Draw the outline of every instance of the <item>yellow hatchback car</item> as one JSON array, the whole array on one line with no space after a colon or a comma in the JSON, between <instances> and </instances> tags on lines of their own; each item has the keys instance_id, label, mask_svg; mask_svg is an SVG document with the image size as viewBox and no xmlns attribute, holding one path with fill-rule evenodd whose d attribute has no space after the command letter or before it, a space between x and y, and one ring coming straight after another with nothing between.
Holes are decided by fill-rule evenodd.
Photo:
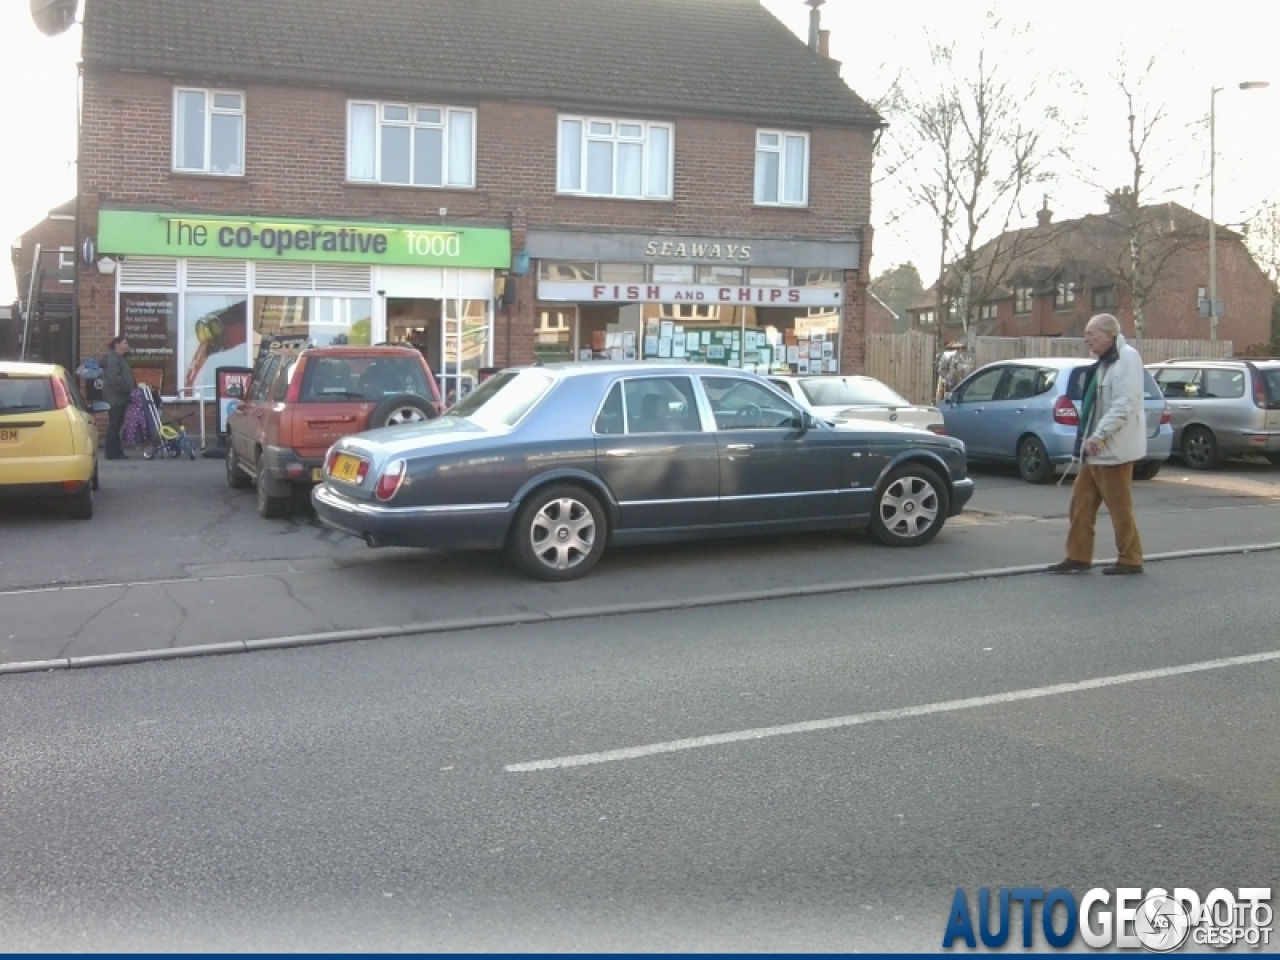
<instances>
[{"instance_id":1,"label":"yellow hatchback car","mask_svg":"<svg viewBox=\"0 0 1280 960\"><path fill-rule=\"evenodd\" d=\"M65 501L71 518L90 519L93 513L93 492L98 486L96 422L74 382L63 367L47 364L0 362L0 497L55 498Z\"/></svg>"}]
</instances>

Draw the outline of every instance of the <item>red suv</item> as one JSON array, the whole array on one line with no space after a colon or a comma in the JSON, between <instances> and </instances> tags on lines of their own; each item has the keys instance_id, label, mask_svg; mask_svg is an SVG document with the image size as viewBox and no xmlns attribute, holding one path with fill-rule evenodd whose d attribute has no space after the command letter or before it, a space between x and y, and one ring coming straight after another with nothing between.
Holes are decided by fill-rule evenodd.
<instances>
[{"instance_id":1,"label":"red suv","mask_svg":"<svg viewBox=\"0 0 1280 960\"><path fill-rule=\"evenodd\" d=\"M340 437L370 429L427 420L439 416L444 408L437 383L421 353L412 348L389 346L333 346L307 349L296 355L272 354L260 358L244 395L228 418L229 441L226 461L227 483L236 490L256 484L259 515L280 518L288 513L294 488L319 483L326 450Z\"/></svg>"}]
</instances>

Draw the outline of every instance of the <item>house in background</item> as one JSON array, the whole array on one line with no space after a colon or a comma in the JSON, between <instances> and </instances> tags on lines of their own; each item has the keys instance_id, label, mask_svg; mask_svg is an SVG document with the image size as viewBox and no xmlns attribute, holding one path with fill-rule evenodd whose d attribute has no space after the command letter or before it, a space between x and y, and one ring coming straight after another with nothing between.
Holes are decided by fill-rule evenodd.
<instances>
[{"instance_id":1,"label":"house in background","mask_svg":"<svg viewBox=\"0 0 1280 960\"><path fill-rule=\"evenodd\" d=\"M873 334L893 334L898 332L899 316L878 296L874 292L868 291L865 327L867 337Z\"/></svg>"},{"instance_id":2,"label":"house in background","mask_svg":"<svg viewBox=\"0 0 1280 960\"><path fill-rule=\"evenodd\" d=\"M17 339L9 349L16 355L20 352L28 361L58 363L71 370L75 365L74 296L77 276L75 200L71 200L50 211L44 219L24 233L11 249L11 262L18 294L10 339ZM25 350L20 341L26 331ZM0 333L0 350L5 348Z\"/></svg>"},{"instance_id":3,"label":"house in background","mask_svg":"<svg viewBox=\"0 0 1280 960\"><path fill-rule=\"evenodd\" d=\"M1174 202L1136 206L1122 189L1108 196L1108 212L1056 223L1047 205L1038 213L1036 226L1004 233L978 250L973 273L974 329L978 336L1030 337L1081 336L1090 316L1105 311L1117 316L1127 337L1135 334L1137 307L1142 306L1143 338L1209 340L1209 320L1200 313L1208 284L1208 220ZM1235 352L1270 341L1272 286L1247 249L1240 234L1219 226L1217 236L1218 297L1226 304L1218 326L1218 339L1232 342ZM954 307L960 277L953 265L944 289L954 302L948 318L937 317L936 285L916 300L910 311L912 329L939 333L946 342L963 339L964 331ZM1136 236L1140 253L1135 272L1130 238Z\"/></svg>"},{"instance_id":4,"label":"house in background","mask_svg":"<svg viewBox=\"0 0 1280 960\"><path fill-rule=\"evenodd\" d=\"M808 45L755 0L521 0L316 3L312 0L204 0L199 18L176 0L94 0L84 8L82 161L79 168L81 234L97 243L95 265L80 270L81 350L96 353L116 331L129 335L138 365L167 398L210 396L217 366L249 366L267 345L297 336L310 343L399 341L421 348L449 396L464 396L486 368L554 359L699 359L745 369L787 369L808 346L833 370L862 370L869 258L871 154L880 116L844 83L819 30Z\"/></svg>"}]
</instances>

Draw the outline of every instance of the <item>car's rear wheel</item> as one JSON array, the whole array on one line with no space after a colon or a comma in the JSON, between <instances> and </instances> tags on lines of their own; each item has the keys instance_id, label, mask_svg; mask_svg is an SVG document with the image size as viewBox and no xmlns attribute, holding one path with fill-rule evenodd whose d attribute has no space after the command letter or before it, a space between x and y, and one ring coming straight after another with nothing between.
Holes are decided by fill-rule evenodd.
<instances>
[{"instance_id":1,"label":"car's rear wheel","mask_svg":"<svg viewBox=\"0 0 1280 960\"><path fill-rule=\"evenodd\" d=\"M273 491L273 484L266 472L261 456L259 456L257 467L256 486L258 511L260 516L267 519L280 518L287 515L291 500L290 496L281 496Z\"/></svg>"},{"instance_id":2,"label":"car's rear wheel","mask_svg":"<svg viewBox=\"0 0 1280 960\"><path fill-rule=\"evenodd\" d=\"M1184 462L1189 468L1197 470L1208 470L1218 465L1220 457L1216 439L1211 431L1203 427L1193 427L1184 433L1181 444L1181 451Z\"/></svg>"},{"instance_id":3,"label":"car's rear wheel","mask_svg":"<svg viewBox=\"0 0 1280 960\"><path fill-rule=\"evenodd\" d=\"M1024 481L1034 484L1044 484L1052 479L1054 472L1053 464L1042 441L1036 436L1026 436L1020 442L1017 449L1017 462L1020 475Z\"/></svg>"},{"instance_id":4,"label":"car's rear wheel","mask_svg":"<svg viewBox=\"0 0 1280 960\"><path fill-rule=\"evenodd\" d=\"M387 398L373 411L369 423L370 429L424 422L437 416L436 410L424 398L411 394L404 394Z\"/></svg>"},{"instance_id":5,"label":"car's rear wheel","mask_svg":"<svg viewBox=\"0 0 1280 960\"><path fill-rule=\"evenodd\" d=\"M604 510L597 499L581 487L561 484L539 490L529 497L518 512L508 546L508 554L518 567L537 579L559 582L573 580L583 576L595 566L604 550L607 537L607 520Z\"/></svg>"},{"instance_id":6,"label":"car's rear wheel","mask_svg":"<svg viewBox=\"0 0 1280 960\"><path fill-rule=\"evenodd\" d=\"M895 547L913 547L922 545L933 539L941 529L949 512L949 501L946 486L934 471L922 465L909 464L891 472L878 491L871 519L870 530L874 538L884 545Z\"/></svg>"},{"instance_id":7,"label":"car's rear wheel","mask_svg":"<svg viewBox=\"0 0 1280 960\"><path fill-rule=\"evenodd\" d=\"M91 519L93 515L94 500L93 495L93 483L89 482L67 502L67 515L73 519Z\"/></svg>"},{"instance_id":8,"label":"car's rear wheel","mask_svg":"<svg viewBox=\"0 0 1280 960\"><path fill-rule=\"evenodd\" d=\"M1268 453L1264 455L1268 461L1273 465L1280 466L1280 453Z\"/></svg>"},{"instance_id":9,"label":"car's rear wheel","mask_svg":"<svg viewBox=\"0 0 1280 960\"><path fill-rule=\"evenodd\" d=\"M1144 481L1153 479L1158 475L1162 467L1162 463L1157 461L1140 461L1133 466L1133 480Z\"/></svg>"},{"instance_id":10,"label":"car's rear wheel","mask_svg":"<svg viewBox=\"0 0 1280 960\"><path fill-rule=\"evenodd\" d=\"M229 447L227 453L225 461L226 475L227 482L229 487L236 490L247 489L253 482L240 466L233 449Z\"/></svg>"}]
</instances>

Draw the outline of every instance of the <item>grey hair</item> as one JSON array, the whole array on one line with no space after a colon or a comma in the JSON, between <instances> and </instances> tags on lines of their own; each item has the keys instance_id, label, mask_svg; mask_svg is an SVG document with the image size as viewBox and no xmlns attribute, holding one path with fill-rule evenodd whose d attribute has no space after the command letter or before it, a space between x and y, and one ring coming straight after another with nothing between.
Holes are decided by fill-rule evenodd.
<instances>
[{"instance_id":1,"label":"grey hair","mask_svg":"<svg viewBox=\"0 0 1280 960\"><path fill-rule=\"evenodd\" d=\"M1121 329L1118 319L1113 315L1107 313L1104 313L1093 316L1088 325L1091 326L1114 339L1120 335Z\"/></svg>"}]
</instances>

